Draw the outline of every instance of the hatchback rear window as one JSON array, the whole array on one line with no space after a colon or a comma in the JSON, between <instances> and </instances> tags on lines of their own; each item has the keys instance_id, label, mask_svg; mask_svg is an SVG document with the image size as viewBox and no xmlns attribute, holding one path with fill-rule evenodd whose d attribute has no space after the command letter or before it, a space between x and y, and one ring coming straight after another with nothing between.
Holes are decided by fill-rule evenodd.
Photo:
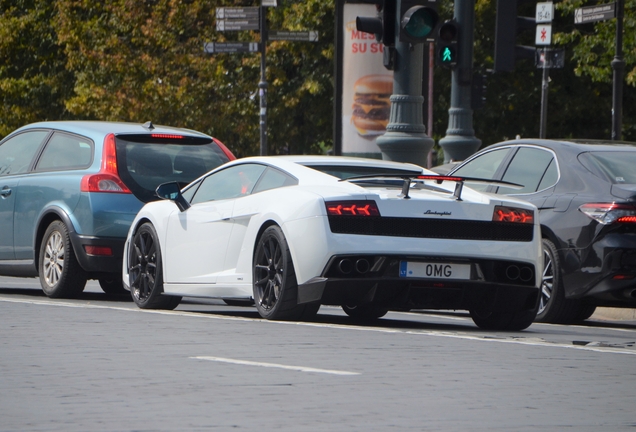
<instances>
[{"instance_id":1,"label":"hatchback rear window","mask_svg":"<svg viewBox=\"0 0 636 432\"><path fill-rule=\"evenodd\" d=\"M587 152L579 155L579 159L584 166L597 175L604 176L610 180L614 184L636 184L636 170L633 169L636 165L636 151L610 151L604 152Z\"/></svg>"},{"instance_id":2,"label":"hatchback rear window","mask_svg":"<svg viewBox=\"0 0 636 432\"><path fill-rule=\"evenodd\" d=\"M116 140L118 169L121 179L137 198L144 202L156 200L155 189L159 184L172 181L178 182L182 187L209 171L230 160L217 144L211 139L202 137L190 137L180 138L165 135L158 139L154 139L149 135L139 135L137 136L118 136Z\"/></svg>"}]
</instances>

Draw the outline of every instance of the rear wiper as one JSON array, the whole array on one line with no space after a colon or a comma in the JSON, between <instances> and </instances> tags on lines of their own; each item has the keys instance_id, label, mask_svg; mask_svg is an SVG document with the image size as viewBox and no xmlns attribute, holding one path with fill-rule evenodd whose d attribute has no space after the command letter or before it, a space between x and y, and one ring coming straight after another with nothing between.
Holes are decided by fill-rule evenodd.
<instances>
[{"instance_id":1,"label":"rear wiper","mask_svg":"<svg viewBox=\"0 0 636 432\"><path fill-rule=\"evenodd\" d=\"M374 179L399 179L403 180L402 188L402 192L399 196L405 199L410 199L409 192L412 183L423 183L427 180L435 181L437 184L441 184L445 181L451 181L456 183L454 191L452 194L456 200L461 201L461 195L463 188L464 182L469 182L489 184L502 185L516 189L522 188L525 186L514 183L499 180L485 179L444 175L431 175L427 174L411 175L387 174L379 174L375 175L368 175L352 177L339 181L348 181L354 183Z\"/></svg>"}]
</instances>

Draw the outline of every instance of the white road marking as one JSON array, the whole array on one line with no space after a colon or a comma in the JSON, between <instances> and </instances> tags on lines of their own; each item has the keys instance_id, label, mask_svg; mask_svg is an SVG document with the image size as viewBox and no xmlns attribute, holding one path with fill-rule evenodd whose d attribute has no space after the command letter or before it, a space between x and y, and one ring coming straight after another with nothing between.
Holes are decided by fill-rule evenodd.
<instances>
[{"instance_id":1,"label":"white road marking","mask_svg":"<svg viewBox=\"0 0 636 432\"><path fill-rule=\"evenodd\" d=\"M270 324L275 325L293 325L318 328L329 328L390 334L399 334L420 335L486 342L516 344L520 345L570 349L603 353L636 355L636 350L623 349L619 348L579 345L575 345L564 343L549 342L535 338L524 337L522 332L517 337L507 338L492 336L478 336L444 331L424 330L406 330L323 323L279 321L272 321L255 318L232 317L207 313L140 309L79 303L70 303L58 301L16 299L0 295L0 301L4 302L75 308L104 309L138 313L146 313L220 320Z\"/></svg>"},{"instance_id":2,"label":"white road marking","mask_svg":"<svg viewBox=\"0 0 636 432\"><path fill-rule=\"evenodd\" d=\"M337 375L360 375L360 373L354 372L335 370L322 369L302 366L294 366L272 363L258 362L243 360L206 356L189 357L192 359L204 360L218 362L228 363L240 365L274 368L284 369L298 371L302 372L319 373Z\"/></svg>"}]
</instances>

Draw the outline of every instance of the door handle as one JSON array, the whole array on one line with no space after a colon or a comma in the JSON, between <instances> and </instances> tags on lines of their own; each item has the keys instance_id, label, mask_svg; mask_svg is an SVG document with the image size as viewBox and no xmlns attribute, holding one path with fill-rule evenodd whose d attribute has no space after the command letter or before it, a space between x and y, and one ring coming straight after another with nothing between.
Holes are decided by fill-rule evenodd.
<instances>
[{"instance_id":1,"label":"door handle","mask_svg":"<svg viewBox=\"0 0 636 432\"><path fill-rule=\"evenodd\" d=\"M11 193L12 192L10 188L7 185L0 190L0 196L2 196L4 198L8 197Z\"/></svg>"}]
</instances>

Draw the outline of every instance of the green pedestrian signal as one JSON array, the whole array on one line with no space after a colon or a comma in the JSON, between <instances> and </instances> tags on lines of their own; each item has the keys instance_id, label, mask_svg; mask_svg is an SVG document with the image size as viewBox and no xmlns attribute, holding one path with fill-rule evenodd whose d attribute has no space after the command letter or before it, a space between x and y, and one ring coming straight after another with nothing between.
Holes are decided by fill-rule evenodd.
<instances>
[{"instance_id":1,"label":"green pedestrian signal","mask_svg":"<svg viewBox=\"0 0 636 432\"><path fill-rule=\"evenodd\" d=\"M441 61L444 63L448 63L452 62L453 58L453 54L450 48L451 47L444 47L442 50L442 56Z\"/></svg>"},{"instance_id":2,"label":"green pedestrian signal","mask_svg":"<svg viewBox=\"0 0 636 432\"><path fill-rule=\"evenodd\" d=\"M454 67L458 61L458 46L459 26L455 20L450 20L443 23L438 30L437 47L437 63L442 66L449 67Z\"/></svg>"}]
</instances>

